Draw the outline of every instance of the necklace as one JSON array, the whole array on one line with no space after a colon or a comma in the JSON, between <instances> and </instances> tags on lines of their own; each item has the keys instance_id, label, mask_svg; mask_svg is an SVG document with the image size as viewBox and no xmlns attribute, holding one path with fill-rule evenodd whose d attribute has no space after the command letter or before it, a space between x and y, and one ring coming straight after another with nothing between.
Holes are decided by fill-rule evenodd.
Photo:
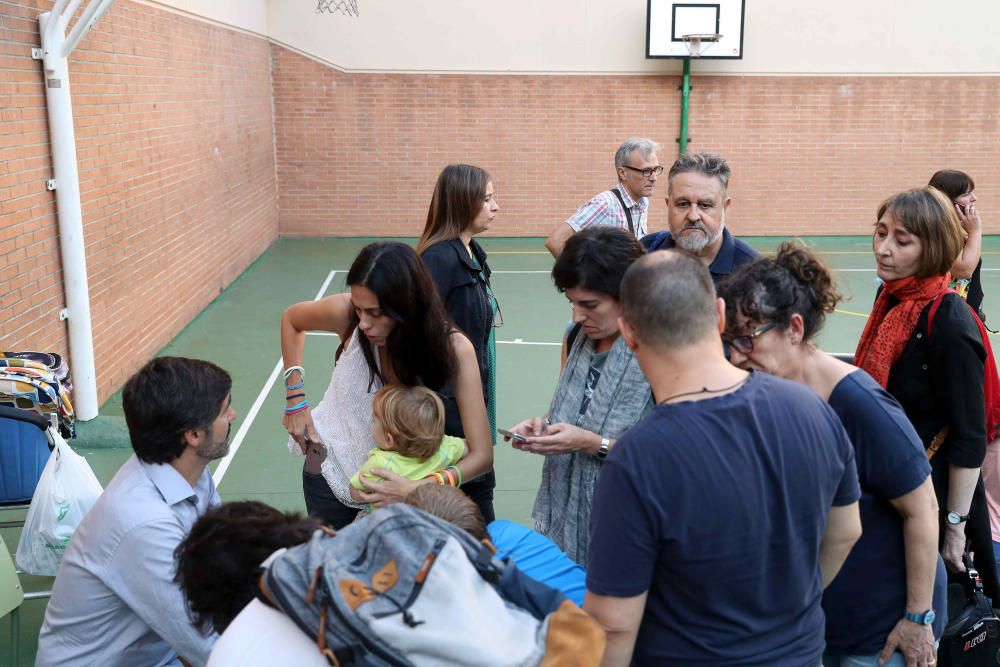
<instances>
[{"instance_id":1,"label":"necklace","mask_svg":"<svg viewBox=\"0 0 1000 667\"><path fill-rule=\"evenodd\" d=\"M669 397L661 401L656 402L658 405L670 402L679 398L706 393L711 394L717 394L727 392L736 389L746 383L749 379L751 374L748 373L745 377L733 384L719 389L711 389L704 387L698 390L683 392Z\"/></svg>"}]
</instances>

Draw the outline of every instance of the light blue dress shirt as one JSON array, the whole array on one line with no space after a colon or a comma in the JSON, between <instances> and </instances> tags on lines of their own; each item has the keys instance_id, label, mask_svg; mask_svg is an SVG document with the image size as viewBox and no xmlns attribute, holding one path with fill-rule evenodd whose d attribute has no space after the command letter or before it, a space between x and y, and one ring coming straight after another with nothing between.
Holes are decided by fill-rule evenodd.
<instances>
[{"instance_id":1,"label":"light blue dress shirt","mask_svg":"<svg viewBox=\"0 0 1000 667\"><path fill-rule=\"evenodd\" d=\"M210 473L206 468L194 488L169 464L146 464L133 455L120 469L75 532L58 571L39 638L36 666L147 666L180 665L178 654L196 666L205 664L218 635L203 636L192 626L185 598L173 580L175 572L174 550L188 533L197 518L221 502Z\"/></svg>"}]
</instances>

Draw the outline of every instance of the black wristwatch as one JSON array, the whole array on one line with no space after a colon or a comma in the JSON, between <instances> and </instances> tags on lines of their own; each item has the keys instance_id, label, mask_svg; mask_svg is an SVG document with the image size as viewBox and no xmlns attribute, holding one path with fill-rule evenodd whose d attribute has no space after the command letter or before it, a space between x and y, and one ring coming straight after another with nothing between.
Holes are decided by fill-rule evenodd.
<instances>
[{"instance_id":1,"label":"black wristwatch","mask_svg":"<svg viewBox=\"0 0 1000 667\"><path fill-rule=\"evenodd\" d=\"M946 515L946 522L951 525L958 525L968 520L969 514L963 515L953 511L949 511Z\"/></svg>"},{"instance_id":2,"label":"black wristwatch","mask_svg":"<svg viewBox=\"0 0 1000 667\"><path fill-rule=\"evenodd\" d=\"M608 454L610 446L610 441L607 437L602 437L601 443L599 448L595 453L596 458L601 461L605 460Z\"/></svg>"}]
</instances>

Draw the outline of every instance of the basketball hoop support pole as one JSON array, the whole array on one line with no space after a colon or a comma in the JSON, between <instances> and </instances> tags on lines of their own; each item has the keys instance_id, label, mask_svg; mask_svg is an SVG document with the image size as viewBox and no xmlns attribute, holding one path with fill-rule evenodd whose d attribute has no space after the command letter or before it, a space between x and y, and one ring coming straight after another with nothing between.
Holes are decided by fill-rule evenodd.
<instances>
[{"instance_id":1,"label":"basketball hoop support pole","mask_svg":"<svg viewBox=\"0 0 1000 667\"><path fill-rule=\"evenodd\" d=\"M684 155L686 151L688 142L688 129L689 107L691 60L691 57L685 57L683 61L683 74L681 90L682 94L681 103L680 130L679 143L679 155Z\"/></svg>"},{"instance_id":2,"label":"basketball hoop support pole","mask_svg":"<svg viewBox=\"0 0 1000 667\"><path fill-rule=\"evenodd\" d=\"M98 399L89 295L83 229L81 198L68 66L69 55L93 26L110 7L114 0L91 0L66 35L69 22L84 0L56 0L51 11L38 16L40 32L54 178L47 187L55 190L66 308L59 316L68 321L70 360L73 368L74 386L73 399L77 420L89 421L98 415Z\"/></svg>"}]
</instances>

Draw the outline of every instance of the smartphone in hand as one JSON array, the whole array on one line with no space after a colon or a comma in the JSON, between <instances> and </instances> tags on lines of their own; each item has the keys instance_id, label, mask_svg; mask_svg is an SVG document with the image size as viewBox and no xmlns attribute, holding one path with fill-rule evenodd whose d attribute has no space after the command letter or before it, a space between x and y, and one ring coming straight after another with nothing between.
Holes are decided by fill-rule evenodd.
<instances>
[{"instance_id":1,"label":"smartphone in hand","mask_svg":"<svg viewBox=\"0 0 1000 667\"><path fill-rule=\"evenodd\" d=\"M498 428L498 433L506 438L511 439L517 442L526 442L527 438L521 434L515 433L506 429Z\"/></svg>"}]
</instances>

